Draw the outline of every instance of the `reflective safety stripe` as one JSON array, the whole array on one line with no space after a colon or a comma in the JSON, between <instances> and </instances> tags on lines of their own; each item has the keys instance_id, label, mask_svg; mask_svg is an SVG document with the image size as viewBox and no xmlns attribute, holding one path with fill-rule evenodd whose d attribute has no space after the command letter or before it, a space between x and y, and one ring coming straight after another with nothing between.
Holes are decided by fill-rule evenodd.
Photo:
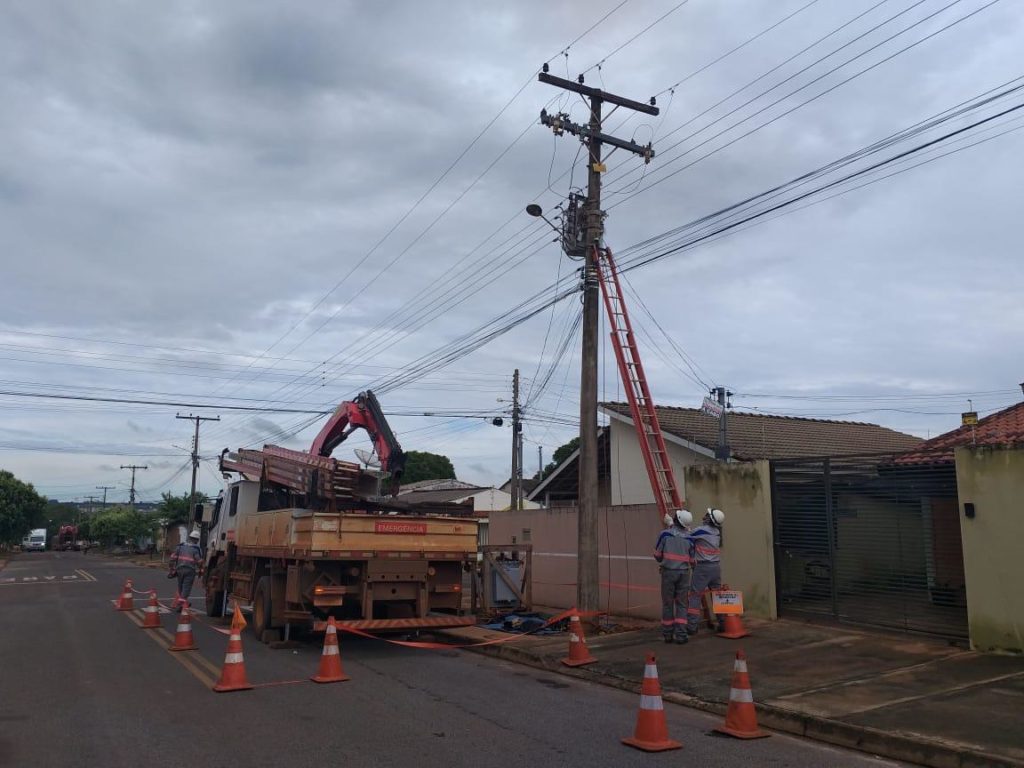
<instances>
[{"instance_id":1,"label":"reflective safety stripe","mask_svg":"<svg viewBox=\"0 0 1024 768\"><path fill-rule=\"evenodd\" d=\"M233 633L229 635L229 641L241 641L241 638L239 633Z\"/></svg>"},{"instance_id":2,"label":"reflective safety stripe","mask_svg":"<svg viewBox=\"0 0 1024 768\"><path fill-rule=\"evenodd\" d=\"M664 709L662 700L660 696L641 695L640 708L644 710L662 710Z\"/></svg>"},{"instance_id":3,"label":"reflective safety stripe","mask_svg":"<svg viewBox=\"0 0 1024 768\"><path fill-rule=\"evenodd\" d=\"M699 616L700 614L700 609L699 607L697 608L688 608L687 610L687 614L690 615L695 615Z\"/></svg>"},{"instance_id":4,"label":"reflective safety stripe","mask_svg":"<svg viewBox=\"0 0 1024 768\"><path fill-rule=\"evenodd\" d=\"M573 631L570 635L570 642L572 643L576 643L580 642L580 639L578 635L574 632Z\"/></svg>"},{"instance_id":5,"label":"reflective safety stripe","mask_svg":"<svg viewBox=\"0 0 1024 768\"><path fill-rule=\"evenodd\" d=\"M239 652L233 653L227 653L225 657L225 664L234 664L243 663L244 659L243 657L243 653Z\"/></svg>"},{"instance_id":6,"label":"reflective safety stripe","mask_svg":"<svg viewBox=\"0 0 1024 768\"><path fill-rule=\"evenodd\" d=\"M180 633L191 632L191 624L179 624L176 628L176 632Z\"/></svg>"},{"instance_id":7,"label":"reflective safety stripe","mask_svg":"<svg viewBox=\"0 0 1024 768\"><path fill-rule=\"evenodd\" d=\"M738 659L735 661L734 670L736 672L740 672L747 673L747 663L745 659Z\"/></svg>"},{"instance_id":8,"label":"reflective safety stripe","mask_svg":"<svg viewBox=\"0 0 1024 768\"><path fill-rule=\"evenodd\" d=\"M322 655L327 656L335 655L339 655L339 649L337 645L325 645L323 649Z\"/></svg>"},{"instance_id":9,"label":"reflective safety stripe","mask_svg":"<svg viewBox=\"0 0 1024 768\"><path fill-rule=\"evenodd\" d=\"M158 606L154 606L146 605L143 610L147 613L158 612L159 610Z\"/></svg>"},{"instance_id":10,"label":"reflective safety stripe","mask_svg":"<svg viewBox=\"0 0 1024 768\"><path fill-rule=\"evenodd\" d=\"M664 619L660 621L663 626L670 626L674 623L672 619Z\"/></svg>"},{"instance_id":11,"label":"reflective safety stripe","mask_svg":"<svg viewBox=\"0 0 1024 768\"><path fill-rule=\"evenodd\" d=\"M665 552L663 555L664 559L673 561L684 562L691 562L691 559L689 555L679 555L671 553Z\"/></svg>"},{"instance_id":12,"label":"reflective safety stripe","mask_svg":"<svg viewBox=\"0 0 1024 768\"><path fill-rule=\"evenodd\" d=\"M644 678L657 678L657 670L656 665L650 664L645 665Z\"/></svg>"},{"instance_id":13,"label":"reflective safety stripe","mask_svg":"<svg viewBox=\"0 0 1024 768\"><path fill-rule=\"evenodd\" d=\"M731 688L730 693L730 701L746 703L753 703L752 690L748 689L743 689Z\"/></svg>"},{"instance_id":14,"label":"reflective safety stripe","mask_svg":"<svg viewBox=\"0 0 1024 768\"><path fill-rule=\"evenodd\" d=\"M674 619L674 623L677 624L685 625L687 622L687 618L683 617L678 617Z\"/></svg>"}]
</instances>

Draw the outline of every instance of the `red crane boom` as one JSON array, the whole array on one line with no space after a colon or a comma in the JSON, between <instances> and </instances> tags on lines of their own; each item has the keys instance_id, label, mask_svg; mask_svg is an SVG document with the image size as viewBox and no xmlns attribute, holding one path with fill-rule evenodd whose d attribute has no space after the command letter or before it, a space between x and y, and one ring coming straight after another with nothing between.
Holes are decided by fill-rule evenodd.
<instances>
[{"instance_id":1,"label":"red crane boom","mask_svg":"<svg viewBox=\"0 0 1024 768\"><path fill-rule=\"evenodd\" d=\"M654 496L661 516L682 507L683 503L669 458L653 400L652 400L626 306L624 302L618 273L611 250L595 248L595 260L601 290L611 329L610 334L620 375L623 383Z\"/></svg>"}]
</instances>

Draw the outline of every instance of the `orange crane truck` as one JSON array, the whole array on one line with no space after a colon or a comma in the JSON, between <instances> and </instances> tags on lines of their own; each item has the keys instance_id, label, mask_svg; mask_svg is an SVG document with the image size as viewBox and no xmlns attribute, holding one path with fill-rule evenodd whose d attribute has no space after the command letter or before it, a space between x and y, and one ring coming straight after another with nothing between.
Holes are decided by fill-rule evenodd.
<instances>
[{"instance_id":1,"label":"orange crane truck","mask_svg":"<svg viewBox=\"0 0 1024 768\"><path fill-rule=\"evenodd\" d=\"M232 599L252 606L252 628L260 639L302 628L321 631L331 615L340 624L371 632L403 631L471 625L475 620L462 609L462 576L476 563L477 520L447 510L420 512L395 497L406 458L371 391L340 404L306 453L265 444L262 450L223 451L219 464L225 478L232 478L203 522L207 540L205 583L207 614L221 617ZM363 472L358 464L332 459L330 453L357 427L368 431L384 472L391 474L390 496L376 496L377 478Z\"/></svg>"}]
</instances>

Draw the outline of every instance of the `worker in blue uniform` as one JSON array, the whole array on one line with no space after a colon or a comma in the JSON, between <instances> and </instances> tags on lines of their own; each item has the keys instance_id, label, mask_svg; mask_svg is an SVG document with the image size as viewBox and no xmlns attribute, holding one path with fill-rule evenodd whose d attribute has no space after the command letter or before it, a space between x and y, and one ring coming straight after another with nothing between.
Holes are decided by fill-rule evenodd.
<instances>
[{"instance_id":1,"label":"worker in blue uniform","mask_svg":"<svg viewBox=\"0 0 1024 768\"><path fill-rule=\"evenodd\" d=\"M722 585L720 560L721 554L722 529L726 515L719 509L708 508L701 525L686 535L688 541L693 562L692 575L687 612L687 633L692 635L697 633L700 621L702 599L705 591L709 589L720 589Z\"/></svg>"},{"instance_id":2,"label":"worker in blue uniform","mask_svg":"<svg viewBox=\"0 0 1024 768\"><path fill-rule=\"evenodd\" d=\"M664 642L684 644L688 641L687 632L687 596L689 591L691 558L691 546L687 537L688 527L692 522L692 516L689 511L682 509L665 516L665 523L672 523L659 534L653 557L658 562L661 576L662 617L661 626Z\"/></svg>"}]
</instances>

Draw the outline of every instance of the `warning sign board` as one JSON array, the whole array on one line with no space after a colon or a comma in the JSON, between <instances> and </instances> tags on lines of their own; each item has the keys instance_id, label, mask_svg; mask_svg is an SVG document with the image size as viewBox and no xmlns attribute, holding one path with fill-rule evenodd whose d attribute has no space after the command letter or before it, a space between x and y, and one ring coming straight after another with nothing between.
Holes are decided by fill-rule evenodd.
<instances>
[{"instance_id":1,"label":"warning sign board","mask_svg":"<svg viewBox=\"0 0 1024 768\"><path fill-rule=\"evenodd\" d=\"M743 599L741 591L731 590L720 590L712 592L713 602L713 612L716 614L734 614L738 615L743 613Z\"/></svg>"}]
</instances>

